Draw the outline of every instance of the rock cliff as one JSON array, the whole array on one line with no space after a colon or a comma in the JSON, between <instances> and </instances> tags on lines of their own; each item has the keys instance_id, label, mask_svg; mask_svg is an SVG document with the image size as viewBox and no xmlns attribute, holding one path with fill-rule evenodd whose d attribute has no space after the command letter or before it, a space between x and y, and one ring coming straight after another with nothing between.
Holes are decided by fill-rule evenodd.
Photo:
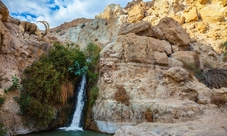
<instances>
[{"instance_id":1,"label":"rock cliff","mask_svg":"<svg viewBox=\"0 0 227 136\"><path fill-rule=\"evenodd\" d=\"M206 75L212 71L226 68L226 64L223 57L221 45L226 41L226 32L222 30L226 29L226 5L225 1L211 0L202 1L178 0L174 1L154 0L151 2L145 2L141 1L131 1L124 9L119 6L114 4L107 6L103 13L98 14L95 20L85 24L83 28L79 27L67 31L65 36L61 36L62 40L74 39L71 42L76 42L85 47L88 42L92 41L103 47L100 60L100 72L98 84L99 90L99 96L92 110L92 116L93 120L88 128L94 129L106 133L115 133L120 126L127 126L132 125L135 127L123 127L117 131L116 135L131 135L138 134L136 130L147 135L226 135L226 112L225 83L216 89L207 85L208 79ZM213 129L218 130L213 133ZM73 33L74 37L69 36ZM191 66L196 69L190 69Z\"/></svg>"},{"instance_id":2,"label":"rock cliff","mask_svg":"<svg viewBox=\"0 0 227 136\"><path fill-rule=\"evenodd\" d=\"M1 95L6 96L6 101L0 111L0 119L10 128L9 133L14 134L21 134L36 130L27 127L21 123L22 118L16 114L19 108L13 99L14 95L18 97L19 93L5 94L3 90L8 88L12 84L11 80L14 75L21 76L23 69L37 59L50 48L50 41L57 40L63 43L75 43L81 46L82 50L89 42L93 42L102 48L100 60L99 64L100 68L98 81L99 93L98 99L92 109L91 115L91 122L85 127L94 130L117 135L136 135L141 134L154 136L161 135L209 135L214 136L218 135L223 136L227 135L226 97L227 91L224 83L220 85L216 82L223 82L219 79L213 82L211 75L224 75L226 67L225 56L221 47L226 40L226 15L227 11L226 6L226 0L154 0L150 2L144 2L141 0L132 0L124 9L116 4L110 5L93 20L89 20L70 28L62 33L49 33L47 37L47 42L39 43L33 39L29 40L24 40L15 36L18 29L18 20L11 18L8 14L7 8L2 4L0 11L2 17L0 23L1 27L0 31L1 37L0 42L1 76L0 80L1 84ZM218 84L212 86L208 83ZM221 78L225 80L225 75Z\"/></svg>"},{"instance_id":3,"label":"rock cliff","mask_svg":"<svg viewBox=\"0 0 227 136\"><path fill-rule=\"evenodd\" d=\"M6 6L0 1L0 38L0 93L0 97L4 97L5 101L0 110L0 122L3 123L7 130L7 135L12 135L25 134L36 130L32 126L28 126L23 123L23 118L19 114L19 106L14 98L19 96L20 94L19 90L13 92L5 93L4 90L9 88L12 84L12 80L15 75L20 81L21 79L23 70L28 66L32 64L35 60L39 59L42 54L46 53L50 46L47 42L39 42L34 39L36 38L32 36L30 39L23 39L20 35L17 39L16 33L18 32L19 28L18 26L20 21L13 18L9 16L9 12ZM27 35L24 36L27 37Z\"/></svg>"}]
</instances>

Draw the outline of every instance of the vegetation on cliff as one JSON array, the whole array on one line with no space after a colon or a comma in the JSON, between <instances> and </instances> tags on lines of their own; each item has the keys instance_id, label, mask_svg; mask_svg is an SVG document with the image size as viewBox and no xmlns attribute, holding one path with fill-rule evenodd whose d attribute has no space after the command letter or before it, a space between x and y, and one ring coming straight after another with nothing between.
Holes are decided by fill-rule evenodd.
<instances>
[{"instance_id":1,"label":"vegetation on cliff","mask_svg":"<svg viewBox=\"0 0 227 136\"><path fill-rule=\"evenodd\" d=\"M74 89L64 89L68 85L72 84L77 83L80 78L78 75L70 74L68 68L73 65L76 60L81 66L85 66L86 57L83 52L78 49L80 48L71 48L74 46L70 45L64 46L55 42L54 48L50 50L48 54L41 57L39 61L34 62L31 66L26 68L25 73L25 77L22 81L22 89L20 98L17 99L20 105L21 114L35 121L35 124L39 126L47 126L55 117L57 113L56 108L60 108L67 101L66 98L69 97L61 94L67 94L66 90L69 91L68 94L73 94Z\"/></svg>"},{"instance_id":2,"label":"vegetation on cliff","mask_svg":"<svg viewBox=\"0 0 227 136\"><path fill-rule=\"evenodd\" d=\"M17 100L20 105L21 114L32 120L29 121L35 121L35 125L45 127L49 125L57 115L60 108L67 102L67 98L73 96L74 90L72 84L76 85L79 83L82 73L87 72L90 85L96 79L98 74L93 72L96 66L97 61L99 52L94 44L89 44L87 49L83 52L76 45L76 47L70 44L66 46L62 45L58 43L55 43L53 48L49 52L47 55L42 56L39 60L35 62L30 66L26 68L25 73L25 78L21 80L22 85L21 96ZM86 61L88 57L89 61Z\"/></svg>"}]
</instances>

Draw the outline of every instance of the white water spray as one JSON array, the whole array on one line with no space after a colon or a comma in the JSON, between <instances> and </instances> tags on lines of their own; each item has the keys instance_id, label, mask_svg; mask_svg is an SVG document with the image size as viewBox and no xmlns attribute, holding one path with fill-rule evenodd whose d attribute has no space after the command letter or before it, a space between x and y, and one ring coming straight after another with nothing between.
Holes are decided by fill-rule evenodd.
<instances>
[{"instance_id":1,"label":"white water spray","mask_svg":"<svg viewBox=\"0 0 227 136\"><path fill-rule=\"evenodd\" d=\"M76 107L75 107L76 109L73 116L73 119L69 127L66 127L58 128L66 131L75 131L79 130L83 131L83 129L80 125L81 117L85 102L84 99L86 92L85 93L86 79L86 75L85 73L82 77L82 79L80 83L80 85L78 89L78 94L77 98Z\"/></svg>"}]
</instances>

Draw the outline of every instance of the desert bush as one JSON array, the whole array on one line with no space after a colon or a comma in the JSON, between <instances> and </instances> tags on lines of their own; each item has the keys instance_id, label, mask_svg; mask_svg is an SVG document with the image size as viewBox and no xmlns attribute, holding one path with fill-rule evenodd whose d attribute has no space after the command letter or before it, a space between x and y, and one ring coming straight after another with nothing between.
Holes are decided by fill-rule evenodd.
<instances>
[{"instance_id":1,"label":"desert bush","mask_svg":"<svg viewBox=\"0 0 227 136\"><path fill-rule=\"evenodd\" d=\"M212 89L212 88L216 88L218 89L222 87L227 87L227 70L225 69L209 69L211 70L204 71L203 74L205 78L203 79L205 79L204 82L206 86Z\"/></svg>"},{"instance_id":2,"label":"desert bush","mask_svg":"<svg viewBox=\"0 0 227 136\"><path fill-rule=\"evenodd\" d=\"M88 67L87 74L88 79L87 84L87 97L88 97L86 105L85 114L86 112L85 121L85 128L91 123L92 119L90 118L91 112L92 107L96 100L99 94L99 88L97 87L97 83L98 79L99 71L98 63L100 55L99 54L101 50L100 47L92 43L89 43L87 47L86 47L84 51L86 56L87 56L86 66Z\"/></svg>"},{"instance_id":3,"label":"desert bush","mask_svg":"<svg viewBox=\"0 0 227 136\"><path fill-rule=\"evenodd\" d=\"M90 107L93 106L93 105L95 102L99 94L99 88L96 86L92 88L91 89L88 97L89 99L88 103L89 102L88 104Z\"/></svg>"},{"instance_id":4,"label":"desert bush","mask_svg":"<svg viewBox=\"0 0 227 136\"><path fill-rule=\"evenodd\" d=\"M53 49L50 50L47 55L42 56L39 60L35 62L30 66L25 69L25 77L21 82L23 87L20 98L16 99L20 105L21 114L30 118L35 121L36 125L41 126L47 126L54 118L54 108L63 106L67 100L68 95L72 95L72 92L64 92L69 90L65 88L70 84L68 83L77 84L80 79L80 75L71 74L68 69L76 62L77 62L79 66L84 66L86 61L86 57L83 52L76 48L72 48L69 45L65 46L55 42ZM72 86L70 90L72 91Z\"/></svg>"},{"instance_id":5,"label":"desert bush","mask_svg":"<svg viewBox=\"0 0 227 136\"><path fill-rule=\"evenodd\" d=\"M59 29L55 31L57 32L55 33L59 33L63 30Z\"/></svg>"},{"instance_id":6,"label":"desert bush","mask_svg":"<svg viewBox=\"0 0 227 136\"><path fill-rule=\"evenodd\" d=\"M148 120L146 121L152 122L153 120L153 113L151 109L150 108L146 110L145 113L145 118Z\"/></svg>"},{"instance_id":7,"label":"desert bush","mask_svg":"<svg viewBox=\"0 0 227 136\"><path fill-rule=\"evenodd\" d=\"M114 99L119 102L126 105L127 106L131 105L130 104L129 100L130 98L127 93L125 89L121 86L118 86L117 89L116 93L115 91Z\"/></svg>"},{"instance_id":8,"label":"desert bush","mask_svg":"<svg viewBox=\"0 0 227 136\"><path fill-rule=\"evenodd\" d=\"M208 87L212 89L213 88L218 88L216 89L223 87L227 87L227 71L226 69L222 69L212 68L212 67L207 61L206 66L206 67L210 69L202 71L201 71L198 66L194 65L196 64L187 63L183 61L182 61L184 65L184 68L189 71L189 73L193 74L199 81L203 83Z\"/></svg>"},{"instance_id":9,"label":"desert bush","mask_svg":"<svg viewBox=\"0 0 227 136\"><path fill-rule=\"evenodd\" d=\"M10 91L17 90L21 89L20 88L20 85L18 77L15 75L11 78L13 79L11 80L13 84L12 85L12 86L7 89L5 89L5 91L6 93Z\"/></svg>"},{"instance_id":10,"label":"desert bush","mask_svg":"<svg viewBox=\"0 0 227 136\"><path fill-rule=\"evenodd\" d=\"M0 123L0 136L4 136L6 133L6 129L4 128L4 124L2 123Z\"/></svg>"},{"instance_id":11,"label":"desert bush","mask_svg":"<svg viewBox=\"0 0 227 136\"><path fill-rule=\"evenodd\" d=\"M0 108L4 103L5 101L5 97L0 97Z\"/></svg>"}]
</instances>

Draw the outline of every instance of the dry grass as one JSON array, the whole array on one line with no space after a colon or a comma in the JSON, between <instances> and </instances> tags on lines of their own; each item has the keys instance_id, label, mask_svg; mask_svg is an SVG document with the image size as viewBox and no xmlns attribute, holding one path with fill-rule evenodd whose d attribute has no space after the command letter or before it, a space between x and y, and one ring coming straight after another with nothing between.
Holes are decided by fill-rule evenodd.
<instances>
[{"instance_id":1,"label":"dry grass","mask_svg":"<svg viewBox=\"0 0 227 136\"><path fill-rule=\"evenodd\" d=\"M146 121L152 122L153 120L153 114L151 109L147 109L145 112L145 118L148 120Z\"/></svg>"},{"instance_id":2,"label":"dry grass","mask_svg":"<svg viewBox=\"0 0 227 136\"><path fill-rule=\"evenodd\" d=\"M216 88L218 89L222 87L227 87L227 70L225 69L209 69L211 70L204 71L203 74L205 78L205 82L206 86L212 89L212 88Z\"/></svg>"},{"instance_id":3,"label":"dry grass","mask_svg":"<svg viewBox=\"0 0 227 136\"><path fill-rule=\"evenodd\" d=\"M130 104L129 99L130 98L127 93L125 89L122 87L117 87L117 91L115 92L114 99L119 102L126 105L127 106L131 105Z\"/></svg>"},{"instance_id":4,"label":"dry grass","mask_svg":"<svg viewBox=\"0 0 227 136\"><path fill-rule=\"evenodd\" d=\"M74 87L72 83L70 82L68 83L67 83L61 86L61 93L62 103L65 104L67 103L68 98L73 96L74 92Z\"/></svg>"}]
</instances>

